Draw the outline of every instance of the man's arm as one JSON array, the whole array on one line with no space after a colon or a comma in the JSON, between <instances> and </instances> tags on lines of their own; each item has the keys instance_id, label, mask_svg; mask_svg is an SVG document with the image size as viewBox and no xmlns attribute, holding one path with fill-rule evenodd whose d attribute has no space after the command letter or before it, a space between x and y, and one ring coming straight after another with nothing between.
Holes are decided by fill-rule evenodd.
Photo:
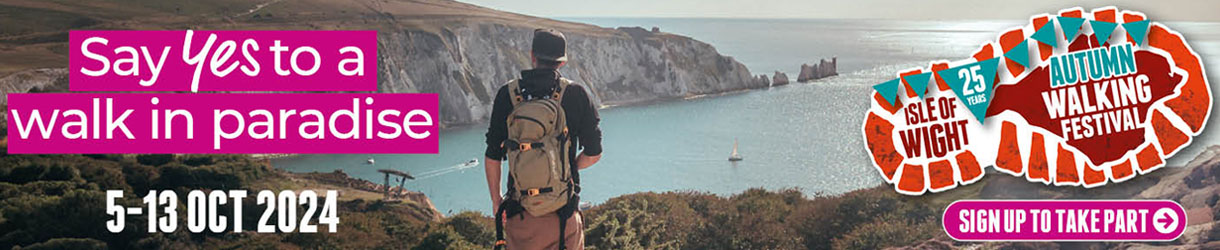
<instances>
[{"instance_id":1,"label":"man's arm","mask_svg":"<svg viewBox=\"0 0 1220 250\"><path fill-rule=\"evenodd\" d=\"M485 169L486 179L493 204L493 212L498 212L498 207L502 200L500 185L501 177L501 161L505 154L505 150L501 146L503 142L507 137L507 117L513 107L509 101L508 92L505 87L501 87L498 92L493 102L493 106L488 131L486 134Z\"/></svg>"},{"instance_id":2,"label":"man's arm","mask_svg":"<svg viewBox=\"0 0 1220 250\"><path fill-rule=\"evenodd\" d=\"M493 213L498 212L499 206L502 202L502 198L500 190L501 170L501 161L497 159L485 158L485 169L488 187L493 205Z\"/></svg>"},{"instance_id":3,"label":"man's arm","mask_svg":"<svg viewBox=\"0 0 1220 250\"><path fill-rule=\"evenodd\" d=\"M584 109L578 115L579 134L576 135L579 139L580 146L584 149L578 155L576 161L576 167L581 170L585 169L597 163L600 159L602 155L602 133L599 126L600 120L600 116L597 108L589 97L589 92L586 91L583 86L577 85L580 89L578 105Z\"/></svg>"},{"instance_id":4,"label":"man's arm","mask_svg":"<svg viewBox=\"0 0 1220 250\"><path fill-rule=\"evenodd\" d=\"M590 156L582 152L582 153L578 155L577 160L577 166L579 170L585 169L597 163L601 159L601 154ZM497 164L498 166L498 161Z\"/></svg>"}]
</instances>

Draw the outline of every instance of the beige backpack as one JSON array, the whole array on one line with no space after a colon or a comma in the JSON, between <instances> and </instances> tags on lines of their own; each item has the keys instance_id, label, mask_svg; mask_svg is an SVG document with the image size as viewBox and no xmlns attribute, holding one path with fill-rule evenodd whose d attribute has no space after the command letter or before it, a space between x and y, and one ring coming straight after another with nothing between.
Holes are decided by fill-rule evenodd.
<instances>
[{"instance_id":1,"label":"beige backpack","mask_svg":"<svg viewBox=\"0 0 1220 250\"><path fill-rule=\"evenodd\" d=\"M508 88L513 108L507 119L508 136L504 143L509 169L509 175L514 179L509 195L509 199L515 199L529 213L534 216L539 216L554 212L565 206L573 196L573 180L568 156L569 140L564 111L561 105L561 99L570 81L560 77L559 86L551 96L539 97L527 100L524 96L517 80L510 82Z\"/></svg>"}]
</instances>

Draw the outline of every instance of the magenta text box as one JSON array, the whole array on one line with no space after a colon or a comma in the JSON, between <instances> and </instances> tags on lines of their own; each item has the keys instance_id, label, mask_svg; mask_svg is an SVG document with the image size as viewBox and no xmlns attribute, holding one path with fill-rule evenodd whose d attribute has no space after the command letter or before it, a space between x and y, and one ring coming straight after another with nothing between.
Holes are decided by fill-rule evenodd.
<instances>
[{"instance_id":1,"label":"magenta text box","mask_svg":"<svg viewBox=\"0 0 1220 250\"><path fill-rule=\"evenodd\" d=\"M75 91L377 91L377 31L191 31L190 47L184 56L188 31L76 30L69 32L69 90ZM208 46L207 40L214 35L216 39ZM279 54L279 67L276 66L276 54ZM292 64L295 53L295 68Z\"/></svg>"},{"instance_id":2,"label":"magenta text box","mask_svg":"<svg viewBox=\"0 0 1220 250\"><path fill-rule=\"evenodd\" d=\"M8 94L8 153L19 154L95 153L243 153L405 153L434 154L438 152L439 125L438 98L436 94L128 94L49 93L45 94ZM34 110L38 110L43 126L32 119ZM318 135L319 124L321 128L321 138L311 138ZM124 125L131 137L127 136L120 124Z\"/></svg>"}]
</instances>

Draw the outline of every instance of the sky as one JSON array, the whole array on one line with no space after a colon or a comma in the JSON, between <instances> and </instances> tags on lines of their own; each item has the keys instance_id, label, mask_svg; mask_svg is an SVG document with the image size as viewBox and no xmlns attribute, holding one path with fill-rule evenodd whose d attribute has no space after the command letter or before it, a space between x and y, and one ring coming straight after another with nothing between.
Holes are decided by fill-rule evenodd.
<instances>
[{"instance_id":1,"label":"sky","mask_svg":"<svg viewBox=\"0 0 1220 250\"><path fill-rule=\"evenodd\" d=\"M837 1L801 0L767 0L745 1L717 0L458 0L464 2L506 11L544 17L700 17L727 18L783 18L844 19L867 18L922 20L1022 20L1039 13L1053 13L1064 8L1079 6L1087 10L1112 5L1124 9L1138 10L1156 19L1171 21L1220 21L1220 1L1208 0L1121 0L1101 1L1097 0L1077 1L1043 0L1003 1L941 0L912 1L908 0L859 0Z\"/></svg>"}]
</instances>

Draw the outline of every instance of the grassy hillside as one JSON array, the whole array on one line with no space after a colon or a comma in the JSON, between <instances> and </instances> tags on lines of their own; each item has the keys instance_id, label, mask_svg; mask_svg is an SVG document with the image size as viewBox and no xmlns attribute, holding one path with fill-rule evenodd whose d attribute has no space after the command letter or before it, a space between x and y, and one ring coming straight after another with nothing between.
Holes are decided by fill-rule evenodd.
<instances>
[{"instance_id":1,"label":"grassy hillside","mask_svg":"<svg viewBox=\"0 0 1220 250\"><path fill-rule=\"evenodd\" d=\"M337 189L306 174L291 174L267 168L263 163L244 156L100 155L0 155L0 248L22 247L121 248L161 249L198 248L381 248L454 249L491 247L494 233L490 217L469 211L442 220L431 210L416 203L386 203L375 198L379 194L344 189L341 198L339 234L299 234L209 233L191 234L182 228L171 234L145 234L146 216L129 216L126 231L116 234L105 232L105 189L126 189L124 205L140 205L138 198L149 190L177 190L181 195L192 189L300 190L304 189ZM585 212L587 241L591 249L829 249L833 247L875 247L907 244L931 238L936 231L939 204L934 201L902 196L881 187L838 196L809 199L796 190L777 191L751 190L729 198L700 193L640 193L615 198ZM246 199L244 225L255 225L257 218L248 211L263 211L250 199ZM902 230L917 229L916 234ZM181 215L179 225L186 225Z\"/></svg>"},{"instance_id":2,"label":"grassy hillside","mask_svg":"<svg viewBox=\"0 0 1220 250\"><path fill-rule=\"evenodd\" d=\"M695 192L639 193L616 197L583 212L586 219L586 242L589 249L876 249L890 247L909 247L943 249L968 248L1078 248L1147 247L1194 248L1220 247L1220 228L1214 220L1200 217L1220 218L1220 195L1213 193L1208 197L1193 199L1191 193L1207 193L1220 187L1220 157L1208 163L1189 168L1169 168L1117 185L1091 189L1049 187L994 173L975 184L942 193L918 197L900 195L885 186L855 191L840 195L808 197L798 190L765 191L757 188L727 197ZM100 155L0 155L0 248L19 247L37 249L86 248L193 249L197 248L360 249L478 249L491 247L494 233L492 220L484 214L469 211L445 218L421 202L383 202L378 194L334 184L335 174L296 174L270 169L261 161L244 156ZM949 240L940 229L941 209L957 199L1039 198L1049 199L1132 198L1176 199L1193 213L1187 235L1170 243L965 243ZM340 189L339 233L298 234L212 233L190 234L183 229L171 234L145 234L145 216L129 217L127 230L116 234L105 232L104 191L108 189L127 189L125 206L139 205L138 196L151 189L171 189L183 194L192 189L229 189L268 190ZM246 199L244 211L263 211L250 199ZM243 225L254 225L258 217L247 214ZM1166 197L1145 197L1163 191L1172 193ZM1189 186L1177 190L1162 190L1180 184Z\"/></svg>"}]
</instances>

